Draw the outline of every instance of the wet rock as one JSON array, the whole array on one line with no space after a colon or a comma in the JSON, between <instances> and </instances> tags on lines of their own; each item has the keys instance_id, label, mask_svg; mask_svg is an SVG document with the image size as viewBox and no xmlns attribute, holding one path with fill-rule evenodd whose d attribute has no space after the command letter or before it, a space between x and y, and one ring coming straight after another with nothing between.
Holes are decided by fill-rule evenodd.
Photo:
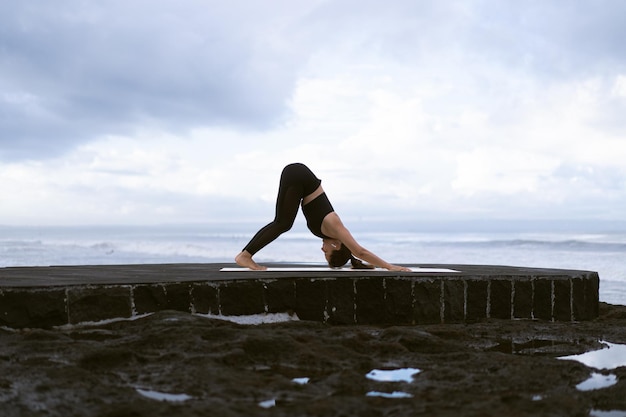
<instances>
[{"instance_id":1,"label":"wet rock","mask_svg":"<svg viewBox=\"0 0 626 417\"><path fill-rule=\"evenodd\" d=\"M271 414L277 416L398 416L430 415L447 416L587 416L591 410L626 410L626 366L612 370L618 381L611 387L583 392L575 387L596 371L578 362L555 358L601 348L601 340L626 344L626 307L601 304L598 319L584 322L558 322L526 319L516 320L481 317L482 304L475 309L469 300L480 300L485 287L467 287L469 323L408 325L402 326L336 324L302 321L257 325L242 325L179 311L188 291L154 291L151 302L168 303L174 308L134 320L33 330L0 328L0 408L3 416L183 416L243 416ZM392 369L419 368L412 381L381 382L365 378L372 369ZM402 298L403 289L387 286L392 299L382 299L388 316L411 314ZM276 303L299 303L292 288L276 288ZM367 396L371 392L386 394L405 393L404 397ZM324 282L311 282L311 287L325 292ZM250 288L250 300L256 300L257 289ZM503 303L502 311L511 310L511 303ZM457 314L456 307L451 304L449 314ZM462 290L444 287L444 292Z\"/></svg>"}]
</instances>

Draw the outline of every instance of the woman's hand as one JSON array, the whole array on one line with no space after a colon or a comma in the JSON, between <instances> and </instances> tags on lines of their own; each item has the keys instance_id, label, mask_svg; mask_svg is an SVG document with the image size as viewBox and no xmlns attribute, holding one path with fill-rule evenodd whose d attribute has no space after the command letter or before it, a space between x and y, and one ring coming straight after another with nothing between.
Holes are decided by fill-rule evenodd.
<instances>
[{"instance_id":1,"label":"woman's hand","mask_svg":"<svg viewBox=\"0 0 626 417\"><path fill-rule=\"evenodd\" d=\"M412 272L412 270L406 267L390 264L381 258L360 245L354 238L346 227L345 227L336 213L332 212L325 217L322 223L322 233L333 238L332 240L340 242L349 249L353 256L377 267L381 267L391 271L408 272ZM330 239L328 243L332 243Z\"/></svg>"},{"instance_id":2,"label":"woman's hand","mask_svg":"<svg viewBox=\"0 0 626 417\"><path fill-rule=\"evenodd\" d=\"M412 272L412 270L410 268L402 266L390 264L386 269L387 269L391 271L408 272Z\"/></svg>"}]
</instances>

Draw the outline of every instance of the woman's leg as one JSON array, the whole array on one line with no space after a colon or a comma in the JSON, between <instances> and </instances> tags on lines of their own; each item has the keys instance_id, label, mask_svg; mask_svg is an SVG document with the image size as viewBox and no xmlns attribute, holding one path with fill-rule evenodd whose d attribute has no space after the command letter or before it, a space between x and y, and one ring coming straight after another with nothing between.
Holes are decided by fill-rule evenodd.
<instances>
[{"instance_id":1,"label":"woman's leg","mask_svg":"<svg viewBox=\"0 0 626 417\"><path fill-rule=\"evenodd\" d=\"M274 220L259 230L243 250L253 255L277 238L283 233L291 229L297 215L303 191L301 186L293 185L286 188L281 188L277 199L276 208L276 212Z\"/></svg>"},{"instance_id":2,"label":"woman's leg","mask_svg":"<svg viewBox=\"0 0 626 417\"><path fill-rule=\"evenodd\" d=\"M276 211L274 220L259 230L242 251L235 259L236 263L241 266L253 269L266 269L252 260L252 256L283 233L287 231L292 227L298 212L300 202L303 198L304 188L297 174L300 168L293 164L286 167L282 172L280 182L276 206Z\"/></svg>"}]
</instances>

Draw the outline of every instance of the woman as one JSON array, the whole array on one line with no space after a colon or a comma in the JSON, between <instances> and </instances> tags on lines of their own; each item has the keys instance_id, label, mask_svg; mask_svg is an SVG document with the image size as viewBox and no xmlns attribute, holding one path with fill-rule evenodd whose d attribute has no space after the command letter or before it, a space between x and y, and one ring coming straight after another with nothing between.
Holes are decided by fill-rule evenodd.
<instances>
[{"instance_id":1,"label":"woman","mask_svg":"<svg viewBox=\"0 0 626 417\"><path fill-rule=\"evenodd\" d=\"M411 271L406 267L390 264L363 247L356 241L335 212L322 187L321 182L309 168L299 162L285 166L282 172L276 205L276 212L274 220L258 231L252 239L240 253L236 256L235 260L238 265L255 270L263 270L268 269L256 263L252 258L257 252L293 226L300 203L307 222L307 226L313 234L323 239L322 250L328 263L332 267L340 267L351 261L353 268L368 268L379 267L394 271ZM370 265L363 264L360 260L367 261Z\"/></svg>"}]
</instances>

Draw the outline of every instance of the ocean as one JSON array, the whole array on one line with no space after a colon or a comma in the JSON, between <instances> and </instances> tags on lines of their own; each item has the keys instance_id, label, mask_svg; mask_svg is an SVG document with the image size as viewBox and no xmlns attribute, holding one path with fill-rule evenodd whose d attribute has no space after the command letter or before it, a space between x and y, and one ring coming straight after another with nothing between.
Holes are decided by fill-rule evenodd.
<instances>
[{"instance_id":1,"label":"ocean","mask_svg":"<svg viewBox=\"0 0 626 417\"><path fill-rule=\"evenodd\" d=\"M374 230L360 224L350 230L360 244L392 263L427 264L483 264L589 270L600 274L600 300L608 303L626 305L626 232L622 231L498 231L483 231L435 230L421 231L417 228L404 230L396 225L387 229L379 224ZM57 227L18 227L0 226L0 267L25 266L136 264L149 263L219 263L230 262L263 223L218 223L201 225ZM324 262L320 240L308 232L302 221L297 221L292 230L284 234L254 257L257 262L290 262L320 264Z\"/></svg>"}]
</instances>

